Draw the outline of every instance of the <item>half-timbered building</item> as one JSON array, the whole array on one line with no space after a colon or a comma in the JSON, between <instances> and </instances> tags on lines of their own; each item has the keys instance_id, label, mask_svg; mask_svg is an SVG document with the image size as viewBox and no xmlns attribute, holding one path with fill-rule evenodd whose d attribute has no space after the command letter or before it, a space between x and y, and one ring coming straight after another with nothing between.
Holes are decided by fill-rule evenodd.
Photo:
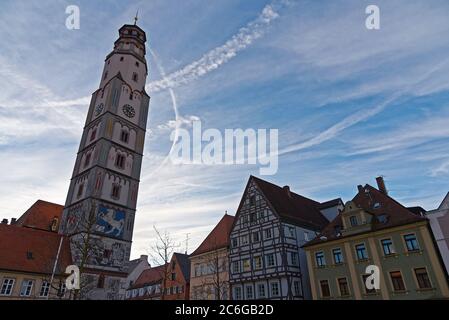
<instances>
[{"instance_id":1,"label":"half-timbered building","mask_svg":"<svg viewBox=\"0 0 449 320\"><path fill-rule=\"evenodd\" d=\"M320 210L326 210L326 214L331 215L338 214L338 209L342 207L342 200L336 199L322 204L292 192L288 186L281 187L255 177L251 176L247 184L235 217L230 237L230 283L233 300L266 299L306 299L311 297L308 279L306 256L300 247L319 233L329 221Z\"/></svg>"}]
</instances>

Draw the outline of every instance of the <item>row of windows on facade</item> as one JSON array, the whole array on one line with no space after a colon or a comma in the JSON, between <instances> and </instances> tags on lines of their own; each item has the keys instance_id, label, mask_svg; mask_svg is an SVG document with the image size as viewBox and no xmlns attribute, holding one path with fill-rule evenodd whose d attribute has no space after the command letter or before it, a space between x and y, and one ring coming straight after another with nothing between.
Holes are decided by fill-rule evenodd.
<instances>
[{"instance_id":1,"label":"row of windows on facade","mask_svg":"<svg viewBox=\"0 0 449 320\"><path fill-rule=\"evenodd\" d=\"M225 261L222 261L217 264L213 263L196 264L194 267L194 276L196 277L213 274L217 272L223 272L227 271L227 267Z\"/></svg>"},{"instance_id":2,"label":"row of windows on facade","mask_svg":"<svg viewBox=\"0 0 449 320\"><path fill-rule=\"evenodd\" d=\"M233 237L231 240L231 247L234 248L238 247L240 243L240 245L247 245L251 242L252 243L256 243L261 241L262 239L261 231L253 231L250 238L250 234L243 235L239 237ZM285 237L295 239L296 237L296 231L294 227L286 226L285 229ZM273 238L273 232L272 228L268 228L263 230L263 240L268 240ZM309 241L309 236L308 232L304 232L304 241Z\"/></svg>"},{"instance_id":3,"label":"row of windows on facade","mask_svg":"<svg viewBox=\"0 0 449 320\"><path fill-rule=\"evenodd\" d=\"M234 274L242 272L248 272L252 270L260 270L264 268L264 260L265 262L265 267L274 267L277 265L276 258L274 253L264 254L265 260L262 255L256 256L252 258L252 264L250 259L244 259L240 261L232 261L232 273ZM288 252L288 265L297 267L299 264L298 252Z\"/></svg>"},{"instance_id":4,"label":"row of windows on facade","mask_svg":"<svg viewBox=\"0 0 449 320\"><path fill-rule=\"evenodd\" d=\"M15 283L15 279L11 278L4 278L2 284L0 291L0 296L11 296L14 288ZM26 279L22 281L20 292L20 297L31 297L33 294L33 292L35 281ZM39 290L38 297L44 298L48 297L50 289L50 282L46 281L43 281ZM57 295L60 297L64 297L66 289L65 287L65 283L62 282L60 287L59 287Z\"/></svg>"},{"instance_id":5,"label":"row of windows on facade","mask_svg":"<svg viewBox=\"0 0 449 320\"><path fill-rule=\"evenodd\" d=\"M122 129L120 133L120 141L126 144L128 144L129 140L129 131L125 129ZM89 142L91 142L95 140L97 133L97 128L94 128L91 133L89 140ZM90 162L90 153L88 153L88 155L86 155L86 159L84 165L84 167L87 167ZM89 156L89 160L87 160L87 156L88 156Z\"/></svg>"},{"instance_id":6,"label":"row of windows on facade","mask_svg":"<svg viewBox=\"0 0 449 320\"><path fill-rule=\"evenodd\" d=\"M420 268L414 268L413 273L417 284L417 288L421 290L432 289L432 284L430 280L429 276L425 267ZM403 279L401 271L391 271L389 273L391 282L390 283L393 292L404 292L407 290ZM351 295L349 287L347 278L338 278L336 279L338 291L338 294L342 297L347 297ZM328 298L332 297L330 286L328 280L319 280L321 295L322 298ZM370 276L366 274L361 277L362 281L362 285L365 289L365 294L369 295L378 293L376 289L368 289L365 284L367 279Z\"/></svg>"},{"instance_id":7,"label":"row of windows on facade","mask_svg":"<svg viewBox=\"0 0 449 320\"><path fill-rule=\"evenodd\" d=\"M161 286L160 284L156 284L154 285L150 285L142 288L130 290L129 289L126 293L126 298L130 298L141 297L147 295L152 295L159 294L161 291Z\"/></svg>"},{"instance_id":8,"label":"row of windows on facade","mask_svg":"<svg viewBox=\"0 0 449 320\"><path fill-rule=\"evenodd\" d=\"M409 252L417 251L420 250L418 242L415 234L408 234L403 236L405 244L406 250ZM385 257L387 256L396 254L392 239L391 238L381 239L380 243ZM364 242L359 244L355 245L355 250L356 256L358 260L365 260L369 259L368 253ZM334 264L343 264L344 260L341 248L333 248L332 251L333 260ZM325 256L323 251L315 252L316 267L326 267L326 261Z\"/></svg>"},{"instance_id":9,"label":"row of windows on facade","mask_svg":"<svg viewBox=\"0 0 449 320\"><path fill-rule=\"evenodd\" d=\"M219 288L205 285L197 286L195 286L192 291L192 297L190 297L194 300L227 300L228 298L228 286L223 283L222 282L221 287L220 291ZM221 294L219 294L220 292L221 290Z\"/></svg>"},{"instance_id":10,"label":"row of windows on facade","mask_svg":"<svg viewBox=\"0 0 449 320\"><path fill-rule=\"evenodd\" d=\"M254 299L275 298L280 297L281 293L280 290L280 286L279 282L275 281L269 283L269 289L268 291L265 283L260 283L256 284L255 289L252 284L243 286L244 287L238 286L233 287L233 300L240 300L244 299L249 300ZM294 296L301 296L301 286L299 280L295 280L293 283L293 288L292 288Z\"/></svg>"}]
</instances>

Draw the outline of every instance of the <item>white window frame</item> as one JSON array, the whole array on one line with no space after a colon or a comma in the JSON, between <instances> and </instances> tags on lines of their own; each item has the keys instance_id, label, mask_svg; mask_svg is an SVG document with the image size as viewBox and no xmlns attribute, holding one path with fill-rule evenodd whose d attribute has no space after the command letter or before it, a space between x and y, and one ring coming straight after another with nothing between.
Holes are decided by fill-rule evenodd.
<instances>
[{"instance_id":1,"label":"white window frame","mask_svg":"<svg viewBox=\"0 0 449 320\"><path fill-rule=\"evenodd\" d=\"M29 297L31 296L34 285L34 280L28 279L24 279L22 282L20 292L20 296L23 297Z\"/></svg>"},{"instance_id":2,"label":"white window frame","mask_svg":"<svg viewBox=\"0 0 449 320\"><path fill-rule=\"evenodd\" d=\"M0 290L0 295L3 296L9 296L12 294L15 283L15 279L11 278L4 278L2 284L2 286Z\"/></svg>"}]
</instances>

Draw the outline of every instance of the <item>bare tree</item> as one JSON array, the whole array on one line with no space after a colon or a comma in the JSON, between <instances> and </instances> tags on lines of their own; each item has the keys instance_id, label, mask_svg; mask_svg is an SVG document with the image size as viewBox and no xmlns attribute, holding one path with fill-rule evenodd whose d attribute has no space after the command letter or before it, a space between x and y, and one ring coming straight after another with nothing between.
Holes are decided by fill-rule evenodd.
<instances>
[{"instance_id":1,"label":"bare tree","mask_svg":"<svg viewBox=\"0 0 449 320\"><path fill-rule=\"evenodd\" d=\"M155 265L163 266L160 271L162 280L161 285L161 300L165 300L166 292L166 284L169 277L169 266L170 260L176 248L179 247L179 244L175 242L168 231L166 229L162 234L154 225L153 228L156 234L156 240L152 246L151 244L151 251L149 254Z\"/></svg>"}]
</instances>

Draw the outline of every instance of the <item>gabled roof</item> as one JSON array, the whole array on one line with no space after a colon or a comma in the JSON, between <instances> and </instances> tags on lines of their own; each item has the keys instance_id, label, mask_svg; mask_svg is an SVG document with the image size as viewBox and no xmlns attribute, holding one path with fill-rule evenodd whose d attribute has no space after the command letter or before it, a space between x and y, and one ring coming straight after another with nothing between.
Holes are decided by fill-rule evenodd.
<instances>
[{"instance_id":1,"label":"gabled roof","mask_svg":"<svg viewBox=\"0 0 449 320\"><path fill-rule=\"evenodd\" d=\"M51 274L53 269L61 238L63 237L63 241L58 261L56 272L58 274L64 273L66 266L71 264L71 257L69 239L56 233L37 229L28 228L12 225L0 224L0 270L6 270L46 274Z\"/></svg>"},{"instance_id":2,"label":"gabled roof","mask_svg":"<svg viewBox=\"0 0 449 320\"><path fill-rule=\"evenodd\" d=\"M164 274L164 265L160 265L162 266L159 266L144 270L142 272L135 282L130 288L132 289L139 288L158 283L158 282L162 281Z\"/></svg>"},{"instance_id":3,"label":"gabled roof","mask_svg":"<svg viewBox=\"0 0 449 320\"><path fill-rule=\"evenodd\" d=\"M191 257L194 256L226 247L229 245L229 236L232 229L233 222L234 220L234 216L228 215L226 213L214 228L200 245L191 255Z\"/></svg>"},{"instance_id":4,"label":"gabled roof","mask_svg":"<svg viewBox=\"0 0 449 320\"><path fill-rule=\"evenodd\" d=\"M61 205L41 200L38 200L18 219L15 225L25 227L44 230L51 231L51 226L54 218L57 218L60 223L61 219L62 213L64 207Z\"/></svg>"},{"instance_id":5,"label":"gabled roof","mask_svg":"<svg viewBox=\"0 0 449 320\"><path fill-rule=\"evenodd\" d=\"M318 209L321 210L333 207L340 205L344 205L344 204L341 198L337 198L335 199L334 199L321 203L318 205Z\"/></svg>"},{"instance_id":6,"label":"gabled roof","mask_svg":"<svg viewBox=\"0 0 449 320\"><path fill-rule=\"evenodd\" d=\"M415 214L394 199L371 186L367 184L362 188L359 191L352 201L360 208L376 217L385 216L386 218L385 222L381 222L380 219L375 219L372 224L370 232L418 222L426 221L426 218ZM328 242L334 240L352 236L356 234L341 235L335 230L342 227L342 213L340 213L332 222L328 224L318 236L304 245L303 247L305 247L320 243Z\"/></svg>"},{"instance_id":7,"label":"gabled roof","mask_svg":"<svg viewBox=\"0 0 449 320\"><path fill-rule=\"evenodd\" d=\"M448 192L438 208L439 210L448 209L449 209L449 192Z\"/></svg>"},{"instance_id":8,"label":"gabled roof","mask_svg":"<svg viewBox=\"0 0 449 320\"><path fill-rule=\"evenodd\" d=\"M317 230L320 230L326 226L329 222L323 214L319 210L320 203L295 193L285 187L283 188L274 184L253 176L251 176L249 181L253 180L259 188L273 208L283 221L297 225L303 226Z\"/></svg>"},{"instance_id":9,"label":"gabled roof","mask_svg":"<svg viewBox=\"0 0 449 320\"><path fill-rule=\"evenodd\" d=\"M188 282L190 281L190 264L189 255L185 254L178 253L174 253L172 259L172 261L175 257L177 261L183 274L185 280Z\"/></svg>"}]
</instances>

